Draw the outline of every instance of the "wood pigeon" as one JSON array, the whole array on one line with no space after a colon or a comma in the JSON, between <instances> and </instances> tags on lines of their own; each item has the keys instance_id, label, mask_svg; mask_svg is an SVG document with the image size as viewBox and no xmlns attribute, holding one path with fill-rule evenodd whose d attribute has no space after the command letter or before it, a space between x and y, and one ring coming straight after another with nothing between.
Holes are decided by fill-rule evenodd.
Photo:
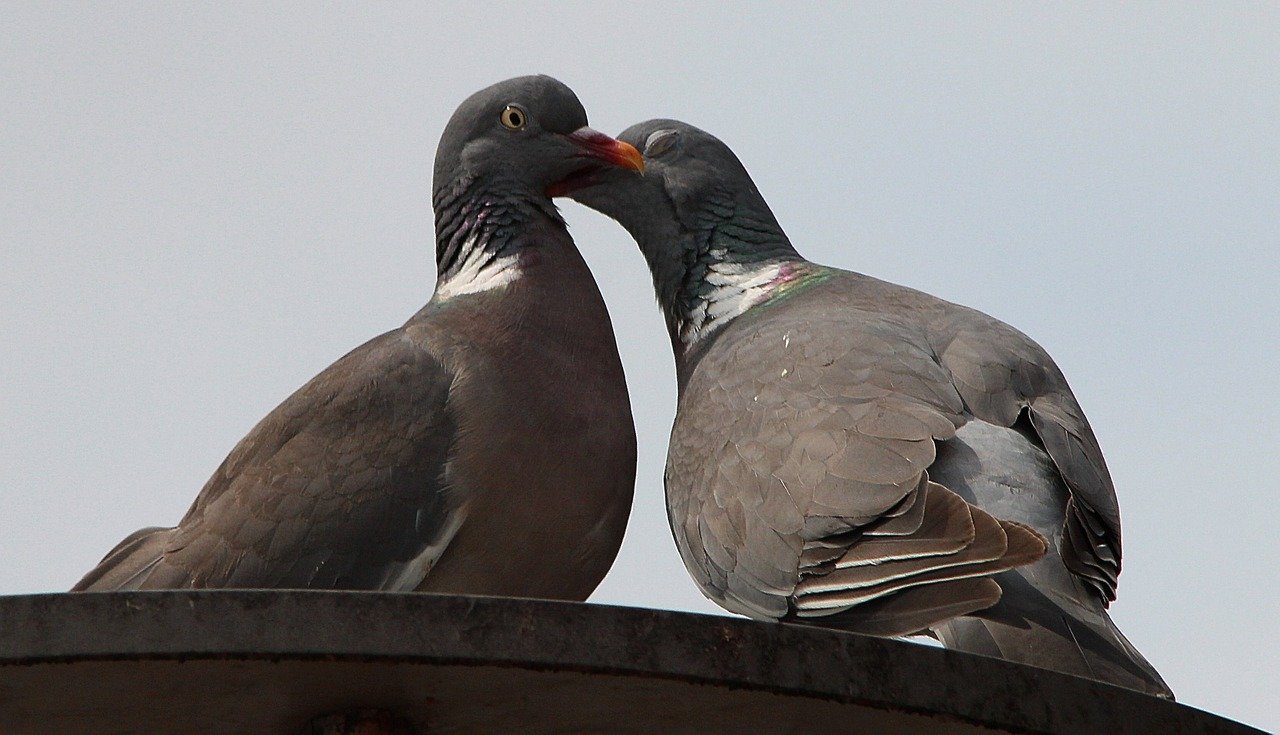
<instances>
[{"instance_id":1,"label":"wood pigeon","mask_svg":"<svg viewBox=\"0 0 1280 735\"><path fill-rule=\"evenodd\" d=\"M637 175L643 163L637 150L589 128L583 107L569 87L547 76L528 76L497 83L465 99L445 128L433 168L438 280L431 301L403 325L360 346L320 373L264 418L228 455L176 528L146 528L125 539L73 588L79 590L236 587L425 591L584 600L604 577L620 545L631 506L637 450L630 404L611 323L599 290L547 192L564 193L597 169L617 167Z\"/></svg>"},{"instance_id":2,"label":"wood pigeon","mask_svg":"<svg viewBox=\"0 0 1280 735\"><path fill-rule=\"evenodd\" d=\"M598 171L571 197L618 220L632 234L647 260L675 351L679 396L665 476L669 518L686 567L708 597L732 611L760 619L796 621L878 635L929 633L955 648L1089 677L1164 696L1172 696L1155 670L1127 641L1106 615L1120 569L1120 521L1114 489L1093 432L1059 369L1040 346L1010 326L977 311L868 276L812 263L799 256L735 154L718 139L681 121L655 120L633 126L618 137L644 151L646 170L639 178Z\"/></svg>"}]
</instances>

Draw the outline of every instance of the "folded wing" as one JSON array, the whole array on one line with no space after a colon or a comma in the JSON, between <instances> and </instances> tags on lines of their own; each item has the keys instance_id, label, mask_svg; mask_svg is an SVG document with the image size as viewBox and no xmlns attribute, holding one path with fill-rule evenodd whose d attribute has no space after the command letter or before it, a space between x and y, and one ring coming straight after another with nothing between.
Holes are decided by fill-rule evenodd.
<instances>
[{"instance_id":1,"label":"folded wing","mask_svg":"<svg viewBox=\"0 0 1280 735\"><path fill-rule=\"evenodd\" d=\"M461 523L465 509L450 494L444 477L454 430L447 403L452 376L406 328L387 333L353 350L294 393L250 431L215 472L181 522L173 529L144 529L125 540L74 588L78 590L232 587L410 590L422 581Z\"/></svg>"}]
</instances>

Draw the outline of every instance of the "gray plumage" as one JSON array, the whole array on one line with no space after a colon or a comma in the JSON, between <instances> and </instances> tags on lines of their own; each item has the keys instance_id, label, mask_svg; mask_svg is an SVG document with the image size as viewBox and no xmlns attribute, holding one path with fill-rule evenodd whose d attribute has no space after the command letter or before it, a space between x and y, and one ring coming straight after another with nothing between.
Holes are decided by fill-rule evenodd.
<instances>
[{"instance_id":1,"label":"gray plumage","mask_svg":"<svg viewBox=\"0 0 1280 735\"><path fill-rule=\"evenodd\" d=\"M683 122L656 120L633 126L618 137L644 150L647 167L643 178L600 175L573 197L619 220L634 236L649 264L675 352L680 397L668 457L666 484L671 525L686 566L707 596L732 611L763 619L792 620L880 635L929 632L955 648L1082 675L1164 696L1172 696L1157 673L1122 636L1106 615L1120 569L1120 522L1115 493L1096 439L1064 378L1050 357L1029 337L985 314L864 275L810 263L797 254L737 157L718 139Z\"/></svg>"},{"instance_id":2,"label":"gray plumage","mask_svg":"<svg viewBox=\"0 0 1280 735\"><path fill-rule=\"evenodd\" d=\"M177 527L144 529L128 537L74 588L78 590L227 587L417 590L584 600L606 573L619 547L630 508L635 468L635 435L623 373L609 319L598 289L546 192L569 190L575 178L601 167L640 167L637 151L589 129L582 106L568 88L550 77L523 77L493 85L464 101L445 128L436 159L434 189L439 277L432 300L405 324L358 347L311 380L262 420L228 455Z\"/></svg>"}]
</instances>

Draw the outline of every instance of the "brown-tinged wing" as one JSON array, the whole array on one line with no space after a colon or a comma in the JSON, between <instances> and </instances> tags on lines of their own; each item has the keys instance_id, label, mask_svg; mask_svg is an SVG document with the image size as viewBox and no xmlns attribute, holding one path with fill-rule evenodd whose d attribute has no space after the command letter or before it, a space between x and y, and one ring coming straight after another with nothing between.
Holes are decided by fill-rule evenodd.
<instances>
[{"instance_id":1,"label":"brown-tinged wing","mask_svg":"<svg viewBox=\"0 0 1280 735\"><path fill-rule=\"evenodd\" d=\"M121 589L214 587L414 589L461 523L461 510L450 497L444 475L455 426L446 406L452 377L413 333L410 324L359 346L303 386L255 426L220 465L177 528L135 535L86 576L76 589ZM156 548L145 554L125 553L143 541Z\"/></svg>"}]
</instances>

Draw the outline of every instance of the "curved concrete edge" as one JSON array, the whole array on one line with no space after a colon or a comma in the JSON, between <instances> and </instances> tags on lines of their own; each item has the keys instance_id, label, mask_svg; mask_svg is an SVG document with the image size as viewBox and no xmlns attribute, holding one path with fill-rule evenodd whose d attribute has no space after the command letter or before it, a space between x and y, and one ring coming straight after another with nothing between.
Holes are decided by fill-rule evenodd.
<instances>
[{"instance_id":1,"label":"curved concrete edge","mask_svg":"<svg viewBox=\"0 0 1280 735\"><path fill-rule=\"evenodd\" d=\"M827 699L885 710L927 714L1023 733L1256 733L1260 731L1193 708L1087 680L992 659L896 641L798 626L666 611L525 599L357 592L222 590L55 594L0 597L0 667L87 660L192 659L306 659L388 661L496 666L657 678Z\"/></svg>"}]
</instances>

